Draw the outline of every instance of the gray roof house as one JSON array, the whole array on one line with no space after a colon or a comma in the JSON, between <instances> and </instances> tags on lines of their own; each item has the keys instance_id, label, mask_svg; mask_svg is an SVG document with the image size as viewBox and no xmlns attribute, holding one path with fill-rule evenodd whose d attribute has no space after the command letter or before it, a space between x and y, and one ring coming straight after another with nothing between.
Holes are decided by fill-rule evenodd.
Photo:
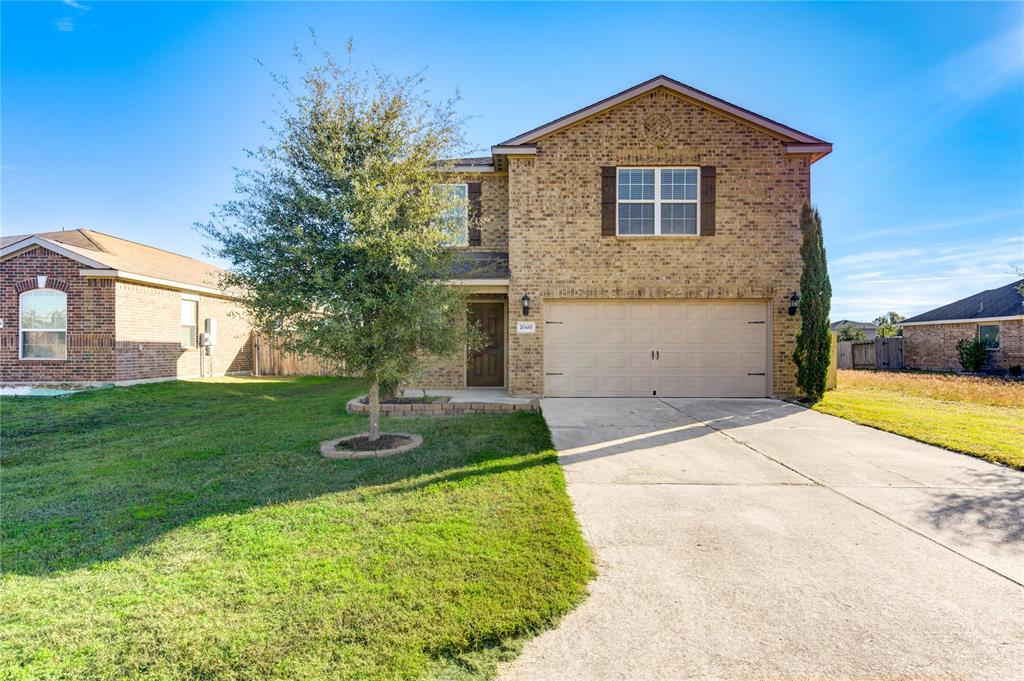
<instances>
[{"instance_id":1,"label":"gray roof house","mask_svg":"<svg viewBox=\"0 0 1024 681\"><path fill-rule=\"evenodd\" d=\"M902 323L907 368L937 370L958 370L960 366L956 346L957 341L963 338L983 337L989 345L988 369L999 371L1024 364L1024 296L1021 292L1024 279L997 288L984 291L909 318Z\"/></svg>"},{"instance_id":2,"label":"gray roof house","mask_svg":"<svg viewBox=\"0 0 1024 681\"><path fill-rule=\"evenodd\" d=\"M845 327L859 328L864 332L866 340L873 340L876 335L876 325L872 323L855 321L843 319L830 323L830 330L836 332Z\"/></svg>"}]
</instances>

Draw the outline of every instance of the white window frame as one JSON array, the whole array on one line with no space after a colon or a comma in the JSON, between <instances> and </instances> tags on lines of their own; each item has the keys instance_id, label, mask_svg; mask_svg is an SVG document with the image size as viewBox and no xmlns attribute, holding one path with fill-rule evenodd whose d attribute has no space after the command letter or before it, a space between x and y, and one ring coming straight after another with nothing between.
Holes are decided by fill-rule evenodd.
<instances>
[{"instance_id":1,"label":"white window frame","mask_svg":"<svg viewBox=\"0 0 1024 681\"><path fill-rule=\"evenodd\" d=\"M999 348L1000 338L999 338L1001 330L999 322L990 322L988 323L979 323L977 326L977 337L982 339L982 327L996 327L995 345L990 346L986 344L986 350L993 351Z\"/></svg>"},{"instance_id":2,"label":"white window frame","mask_svg":"<svg viewBox=\"0 0 1024 681\"><path fill-rule=\"evenodd\" d=\"M19 360L26 361L66 361L67 357L67 314L68 310L67 299L67 293L53 288L44 287L42 288L36 288L24 291L19 295L18 318L18 352ZM23 352L23 342L25 329L23 327L23 300L26 295L33 293L41 292L42 291L53 291L59 293L64 297L65 309L65 326L61 329L27 329L27 331L34 332L65 333L64 353L62 357L24 357Z\"/></svg>"},{"instance_id":3,"label":"white window frame","mask_svg":"<svg viewBox=\"0 0 1024 681\"><path fill-rule=\"evenodd\" d=\"M182 294L180 298L179 309L179 322L181 318L181 310L184 304L188 303L193 306L195 313L194 324L190 326L193 330L192 337L192 344L188 346L180 344L182 350L193 350L199 348L199 326L198 322L199 316L199 301L198 296L193 296ZM180 342L180 329L186 328L186 325L180 323L179 330L179 344Z\"/></svg>"},{"instance_id":4,"label":"white window frame","mask_svg":"<svg viewBox=\"0 0 1024 681\"><path fill-rule=\"evenodd\" d=\"M458 182L454 183L441 183L434 186L437 187L464 187L465 201L463 207L463 230L458 236L454 244L457 247L466 247L469 243L469 202L468 183L464 182Z\"/></svg>"},{"instance_id":5,"label":"white window frame","mask_svg":"<svg viewBox=\"0 0 1024 681\"><path fill-rule=\"evenodd\" d=\"M616 227L616 236L624 238L646 238L659 237L682 238L692 238L701 236L701 209L700 205L701 189L701 175L699 166L618 166L616 170L615 180L616 192L616 207L615 211ZM645 199L620 199L619 194L619 173L623 170L653 170L655 174L654 181L654 234L625 234L621 232L619 222L619 204L650 204L653 200ZM696 234L677 234L673 233L661 234L661 208L662 204L696 204ZM663 170L695 170L697 179L696 194L697 198L692 200L686 199L661 199L661 175Z\"/></svg>"}]
</instances>

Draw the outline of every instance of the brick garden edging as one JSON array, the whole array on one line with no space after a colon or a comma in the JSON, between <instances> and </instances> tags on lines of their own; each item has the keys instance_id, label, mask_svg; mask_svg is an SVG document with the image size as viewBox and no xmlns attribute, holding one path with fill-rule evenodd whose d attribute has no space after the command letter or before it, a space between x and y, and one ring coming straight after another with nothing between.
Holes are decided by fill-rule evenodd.
<instances>
[{"instance_id":1,"label":"brick garden edging","mask_svg":"<svg viewBox=\"0 0 1024 681\"><path fill-rule=\"evenodd\" d=\"M382 415L387 416L413 417L418 416L443 416L471 414L523 412L540 412L539 399L533 399L525 403L469 402L452 402L443 398L436 402L397 404L390 404L382 402L380 406ZM358 414L368 414L369 406L364 401L367 396L361 396L348 401L346 409L349 413Z\"/></svg>"}]
</instances>

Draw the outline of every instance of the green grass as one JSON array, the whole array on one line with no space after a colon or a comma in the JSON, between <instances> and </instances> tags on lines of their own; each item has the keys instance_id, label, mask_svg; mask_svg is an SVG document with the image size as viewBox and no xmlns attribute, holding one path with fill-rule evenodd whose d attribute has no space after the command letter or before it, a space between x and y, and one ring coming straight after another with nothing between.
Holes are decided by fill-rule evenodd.
<instances>
[{"instance_id":1,"label":"green grass","mask_svg":"<svg viewBox=\"0 0 1024 681\"><path fill-rule=\"evenodd\" d=\"M318 455L319 441L365 430L366 419L344 413L345 402L365 389L357 380L321 379L234 379L156 384L101 391L59 400L4 400L2 418L2 603L0 609L0 678L134 678L472 679L492 677L497 662L515 653L518 640L551 625L581 601L593 572L542 417L523 413L436 419L384 420L383 427L423 434L424 446L397 458L354 461L325 460Z\"/></svg>"},{"instance_id":2,"label":"green grass","mask_svg":"<svg viewBox=\"0 0 1024 681\"><path fill-rule=\"evenodd\" d=\"M1024 384L1008 382L1000 379L930 374L857 371L839 371L837 389L826 393L824 399L815 406L815 410L987 460L1024 470Z\"/></svg>"}]
</instances>

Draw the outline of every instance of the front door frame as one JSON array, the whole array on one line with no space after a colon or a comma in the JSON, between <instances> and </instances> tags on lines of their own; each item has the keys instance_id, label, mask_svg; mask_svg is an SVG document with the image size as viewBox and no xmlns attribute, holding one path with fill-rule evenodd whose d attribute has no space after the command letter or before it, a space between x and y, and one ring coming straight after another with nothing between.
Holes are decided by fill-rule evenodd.
<instances>
[{"instance_id":1,"label":"front door frame","mask_svg":"<svg viewBox=\"0 0 1024 681\"><path fill-rule=\"evenodd\" d=\"M509 356L509 326L508 303L507 296L500 299L481 299L475 300L471 299L467 302L467 306L477 304L498 304L502 305L502 312L504 323L504 331L501 338L501 342L503 346L502 379L500 386L473 386L469 385L469 380L470 358L467 351L466 358L463 374L463 383L466 388L502 388L507 389L508 368Z\"/></svg>"}]
</instances>

